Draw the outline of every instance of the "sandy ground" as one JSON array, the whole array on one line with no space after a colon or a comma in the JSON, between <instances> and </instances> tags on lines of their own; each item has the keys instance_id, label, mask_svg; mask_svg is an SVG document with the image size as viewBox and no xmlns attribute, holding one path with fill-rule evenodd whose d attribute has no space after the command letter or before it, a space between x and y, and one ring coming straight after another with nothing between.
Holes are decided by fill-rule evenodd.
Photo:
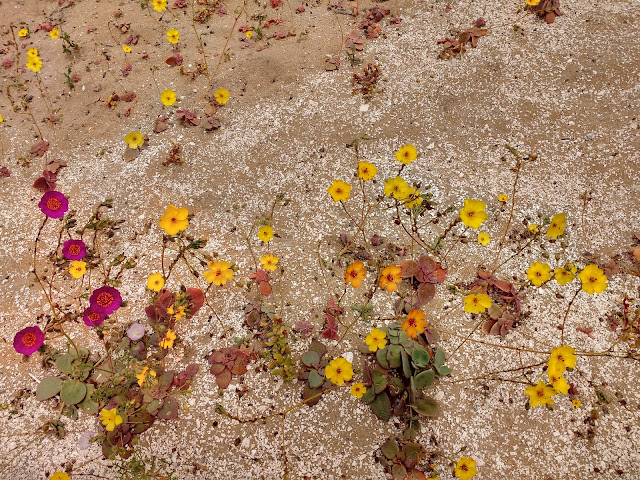
<instances>
[{"instance_id":1,"label":"sandy ground","mask_svg":"<svg viewBox=\"0 0 640 480\"><path fill-rule=\"evenodd\" d=\"M199 25L210 71L216 71L211 89L228 88L232 99L217 113L223 127L209 134L201 127L183 127L172 117L167 131L153 135L153 122L164 112L158 97L163 88L174 88L184 107L202 113L208 82L204 75L191 80L163 62L173 52L163 35L167 27L181 31L180 51L188 71L201 59L187 8L163 16L140 9L140 2L81 1L73 5L31 0L0 3L3 45L12 38L9 25L27 22L32 35L18 43L40 49L45 102L31 72L19 73L23 83L29 78L26 94L35 96L30 108L51 147L49 155L69 162L57 182L82 217L104 198L114 198L114 216L127 219L117 248L138 259L138 267L125 278L122 290L131 304L118 316L121 323L143 318L145 277L159 266L161 233L156 223L168 203L186 207L196 215L188 230L210 239L209 250L237 263L245 279L252 267L245 242L234 227L244 228L267 214L275 194L284 193L290 202L275 213L273 250L286 270L282 281L283 315L288 324L313 317L309 309L322 309L330 292L341 288L339 268L327 286L319 274L318 257L335 253L337 236L348 229L348 219L324 191L333 178L350 178L357 162L346 143L367 134L360 156L378 165L380 179L397 170L392 151L413 142L422 156L403 172L407 179L431 185L438 204L460 206L464 198L481 198L488 204L487 230L497 241L508 216L497 202L497 195L510 192L513 177L504 143L539 156L521 172L515 213L517 219L568 212L568 258L578 262L586 251L608 258L628 251L633 231L639 230L638 197L640 190L639 128L640 23L634 2L563 2L563 14L551 27L529 15L512 28L522 4L515 1L414 2L401 0L379 4L391 10L378 39L366 41L360 60L382 65L381 90L368 102L352 92L350 77L363 66L351 67L343 49L340 70L325 73L324 58L337 56L356 21L353 17L328 11L326 3L308 3L299 15L288 2L278 9L252 2L240 16L227 48L228 58L217 64L241 4L223 4L228 13ZM441 480L452 480L451 460L466 454L478 460L478 479L516 478L563 479L640 479L640 364L627 359L579 357L580 374L572 373L583 406L574 410L566 397L557 400L555 410L525 409L524 385L463 379L546 359L542 355L517 353L469 341L446 360L455 371L431 390L442 404L442 414L428 421L420 439L430 452L438 453L437 471ZM98 446L79 451L76 441L84 431L97 428L95 417L66 423L69 433L63 441L32 433L54 415L53 403L35 401L35 378L45 375L35 360L23 365L11 345L13 335L46 311L43 298L28 275L34 238L41 221L38 192L30 186L43 168L39 158L28 168L18 163L37 138L33 122L25 112L13 112L7 94L17 67L2 72L0 140L11 177L0 177L0 339L0 403L12 406L0 412L1 472L8 478L40 479L72 462L78 478L119 478L113 463L101 459ZM219 397L213 376L200 372L178 421L156 426L141 437L140 454L165 460L178 479L273 479L282 477L281 424L276 420L242 426L213 412L217 402L241 418L278 411L299 401L300 384L286 384L252 368L243 380L249 392L240 398L234 384ZM286 418L288 468L293 479L386 479L374 456L377 447L399 427L378 421L367 407L341 391L324 398L316 407L298 409ZM602 318L624 294L638 295L638 277L616 275L603 295L579 297L568 320L567 342L580 351L603 352L618 338ZM527 296L525 307L533 314L506 339L488 339L503 345L549 350L561 342L557 325L568 302L555 296L568 291L556 285ZM206 370L205 354L226 344L216 325L202 312L178 333L191 349L172 352L175 363L197 361ZM462 300L442 287L428 310L428 321L442 329L467 336L476 323L462 311ZM472 280L476 266L492 261L498 247L494 240L486 249L473 241L453 251L445 285ZM450 31L468 27L481 15L494 30L459 59L440 61L438 41ZM244 47L239 26L256 24L249 16L261 13L284 21L267 32L295 30L297 35ZM247 298L242 287L230 287L215 298L215 306L237 337L246 334L241 310ZM58 22L80 48L69 56L36 25L48 20ZM134 129L150 135L150 144L136 160L124 162L124 136ZM372 229L392 241L408 241L383 213L374 217ZM357 352L370 327L360 324L335 353ZM138 100L109 109L101 102L113 93L135 92ZM183 145L184 164L162 166L172 141ZM515 259L503 273L523 278L531 257ZM70 334L98 348L89 331L77 326ZM440 346L451 353L462 341L445 334ZM121 48L131 33L141 37L126 58ZM600 413L589 440L585 420L594 408ZM64 80L68 65L79 78L71 92ZM63 119L54 129L41 121L51 111ZM387 296L374 304L382 316L392 310ZM612 403L597 403L596 388L606 393ZM296 357L306 348L303 340L292 345ZM128 61L134 67L126 78L120 72ZM116 26L131 22L131 30L123 35ZM230 210L233 204L243 205L236 220ZM593 327L593 339L575 329ZM584 191L592 198L582 216ZM13 45L1 59L14 57Z\"/></svg>"}]
</instances>

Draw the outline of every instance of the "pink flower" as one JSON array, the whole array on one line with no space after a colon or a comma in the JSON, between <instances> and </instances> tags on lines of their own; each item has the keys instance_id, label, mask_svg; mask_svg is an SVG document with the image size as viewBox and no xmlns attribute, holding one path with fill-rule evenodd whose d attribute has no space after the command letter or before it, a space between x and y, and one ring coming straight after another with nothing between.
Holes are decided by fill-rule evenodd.
<instances>
[{"instance_id":1,"label":"pink flower","mask_svg":"<svg viewBox=\"0 0 640 480\"><path fill-rule=\"evenodd\" d=\"M116 311L120 306L122 302L122 298L118 290L109 286L103 286L93 291L90 300L91 310L103 314L108 315Z\"/></svg>"},{"instance_id":2,"label":"pink flower","mask_svg":"<svg viewBox=\"0 0 640 480\"><path fill-rule=\"evenodd\" d=\"M85 324L90 327L95 327L99 326L105 321L106 315L98 312L94 310L93 311L91 307L86 309L83 315L83 320Z\"/></svg>"},{"instance_id":3,"label":"pink flower","mask_svg":"<svg viewBox=\"0 0 640 480\"><path fill-rule=\"evenodd\" d=\"M27 327L17 333L14 338L13 345L15 350L19 353L25 355L30 355L37 351L41 347L44 342L44 334L38 326L31 327Z\"/></svg>"},{"instance_id":4,"label":"pink flower","mask_svg":"<svg viewBox=\"0 0 640 480\"><path fill-rule=\"evenodd\" d=\"M62 218L68 209L68 200L62 193L55 191L46 191L44 194L38 205L42 212L50 218Z\"/></svg>"},{"instance_id":5,"label":"pink flower","mask_svg":"<svg viewBox=\"0 0 640 480\"><path fill-rule=\"evenodd\" d=\"M82 260L86 254L86 246L83 241L70 239L64 242L63 246L62 253L65 258L69 260Z\"/></svg>"}]
</instances>

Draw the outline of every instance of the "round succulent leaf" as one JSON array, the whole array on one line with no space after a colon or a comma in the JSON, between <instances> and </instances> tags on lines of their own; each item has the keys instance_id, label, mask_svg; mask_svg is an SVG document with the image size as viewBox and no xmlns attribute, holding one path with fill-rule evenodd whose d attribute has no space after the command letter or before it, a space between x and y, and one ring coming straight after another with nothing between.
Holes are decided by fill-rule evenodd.
<instances>
[{"instance_id":1,"label":"round succulent leaf","mask_svg":"<svg viewBox=\"0 0 640 480\"><path fill-rule=\"evenodd\" d=\"M374 388L368 388L364 394L361 398L361 400L365 403L369 404L373 402L375 398L376 394L375 393Z\"/></svg>"},{"instance_id":2,"label":"round succulent leaf","mask_svg":"<svg viewBox=\"0 0 640 480\"><path fill-rule=\"evenodd\" d=\"M436 373L437 371L438 376L445 376L451 373L452 371L452 369L450 367L442 365L442 366L435 365Z\"/></svg>"},{"instance_id":3,"label":"round succulent leaf","mask_svg":"<svg viewBox=\"0 0 640 480\"><path fill-rule=\"evenodd\" d=\"M74 370L73 366L73 362L76 358L72 355L68 354L64 354L58 356L55 361L56 368L62 372L68 374L72 374Z\"/></svg>"},{"instance_id":4,"label":"round succulent leaf","mask_svg":"<svg viewBox=\"0 0 640 480\"><path fill-rule=\"evenodd\" d=\"M232 375L231 371L227 368L226 367L223 371L216 375L216 382L219 388L223 389L227 388L231 381Z\"/></svg>"},{"instance_id":5,"label":"round succulent leaf","mask_svg":"<svg viewBox=\"0 0 640 480\"><path fill-rule=\"evenodd\" d=\"M434 363L436 366L440 366L444 365L445 360L446 360L444 351L442 349L438 348L436 351L434 358Z\"/></svg>"},{"instance_id":6,"label":"round succulent leaf","mask_svg":"<svg viewBox=\"0 0 640 480\"><path fill-rule=\"evenodd\" d=\"M173 382L175 373L174 371L166 371L160 376L159 383L161 387L165 390L168 390L171 386ZM212 368L213 370L213 365Z\"/></svg>"},{"instance_id":7,"label":"round succulent leaf","mask_svg":"<svg viewBox=\"0 0 640 480\"><path fill-rule=\"evenodd\" d=\"M220 363L213 363L212 365L211 363L210 373L214 375L218 375L219 374L226 368L224 364Z\"/></svg>"},{"instance_id":8,"label":"round succulent leaf","mask_svg":"<svg viewBox=\"0 0 640 480\"><path fill-rule=\"evenodd\" d=\"M371 375L374 389L376 394L380 393L386 388L387 384L387 379L382 372L378 371L379 370L374 370Z\"/></svg>"},{"instance_id":9,"label":"round succulent leaf","mask_svg":"<svg viewBox=\"0 0 640 480\"><path fill-rule=\"evenodd\" d=\"M381 367L385 369L389 369L389 363L387 360L387 353L386 349L378 349L376 352L376 358Z\"/></svg>"},{"instance_id":10,"label":"round succulent leaf","mask_svg":"<svg viewBox=\"0 0 640 480\"><path fill-rule=\"evenodd\" d=\"M148 411L140 410L139 411L131 415L127 418L128 423L132 425L132 430L133 434L140 434L147 430L151 427L155 419Z\"/></svg>"},{"instance_id":11,"label":"round succulent leaf","mask_svg":"<svg viewBox=\"0 0 640 480\"><path fill-rule=\"evenodd\" d=\"M309 375L308 380L310 388L314 389L315 388L319 387L324 381L324 377L323 377L314 369L309 372Z\"/></svg>"},{"instance_id":12,"label":"round succulent leaf","mask_svg":"<svg viewBox=\"0 0 640 480\"><path fill-rule=\"evenodd\" d=\"M397 454L400 450L398 443L393 438L389 438L387 441L382 444L380 448L382 452L387 459L392 460Z\"/></svg>"},{"instance_id":13,"label":"round succulent leaf","mask_svg":"<svg viewBox=\"0 0 640 480\"><path fill-rule=\"evenodd\" d=\"M392 397L396 397L402 394L405 390L405 386L403 382L400 378L396 377L392 377L388 380L387 384L389 391Z\"/></svg>"},{"instance_id":14,"label":"round succulent leaf","mask_svg":"<svg viewBox=\"0 0 640 480\"><path fill-rule=\"evenodd\" d=\"M387 360L391 368L401 368L402 364L401 352L404 351L402 347L398 345L391 345L386 348L387 352Z\"/></svg>"},{"instance_id":15,"label":"round succulent leaf","mask_svg":"<svg viewBox=\"0 0 640 480\"><path fill-rule=\"evenodd\" d=\"M74 405L80 403L85 397L87 393L87 389L86 385L82 382L77 380L70 380L63 383L61 388L60 395L63 402L69 405Z\"/></svg>"},{"instance_id":16,"label":"round succulent leaf","mask_svg":"<svg viewBox=\"0 0 640 480\"><path fill-rule=\"evenodd\" d=\"M417 389L422 389L430 387L433 383L435 378L435 372L432 370L426 370L413 377L414 384Z\"/></svg>"},{"instance_id":17,"label":"round succulent leaf","mask_svg":"<svg viewBox=\"0 0 640 480\"><path fill-rule=\"evenodd\" d=\"M61 379L57 377L50 376L43 379L38 386L36 392L36 398L42 401L53 397L59 393L62 387L63 383Z\"/></svg>"},{"instance_id":18,"label":"round succulent leaf","mask_svg":"<svg viewBox=\"0 0 640 480\"><path fill-rule=\"evenodd\" d=\"M403 374L407 379L411 377L412 376L412 372L410 364L409 357L406 351L403 349L401 353L402 361Z\"/></svg>"},{"instance_id":19,"label":"round succulent leaf","mask_svg":"<svg viewBox=\"0 0 640 480\"><path fill-rule=\"evenodd\" d=\"M78 404L78 408L84 413L88 415L96 415L99 410L99 404L92 399L92 396L95 390L95 385L87 384L87 392L85 398Z\"/></svg>"},{"instance_id":20,"label":"round succulent leaf","mask_svg":"<svg viewBox=\"0 0 640 480\"><path fill-rule=\"evenodd\" d=\"M161 419L168 420L174 419L178 417L179 404L173 397L169 396L170 397L165 398L164 402L162 406L158 412L157 417Z\"/></svg>"},{"instance_id":21,"label":"round succulent leaf","mask_svg":"<svg viewBox=\"0 0 640 480\"><path fill-rule=\"evenodd\" d=\"M430 355L426 350L422 349L416 349L412 354L412 360L415 365L419 367L425 367L428 363L430 359Z\"/></svg>"},{"instance_id":22,"label":"round succulent leaf","mask_svg":"<svg viewBox=\"0 0 640 480\"><path fill-rule=\"evenodd\" d=\"M411 407L418 413L425 416L433 416L437 414L438 410L438 402L431 397L427 397L416 399L416 401L411 404Z\"/></svg>"},{"instance_id":23,"label":"round succulent leaf","mask_svg":"<svg viewBox=\"0 0 640 480\"><path fill-rule=\"evenodd\" d=\"M327 351L327 347L316 339L313 339L309 347L309 351L314 351L318 354L319 358L321 358L325 355Z\"/></svg>"},{"instance_id":24,"label":"round succulent leaf","mask_svg":"<svg viewBox=\"0 0 640 480\"><path fill-rule=\"evenodd\" d=\"M69 349L69 353L75 358L79 358L83 360L87 359L89 355L89 352L87 348L80 346L78 346L76 352L76 348L70 347Z\"/></svg>"},{"instance_id":25,"label":"round succulent leaf","mask_svg":"<svg viewBox=\"0 0 640 480\"><path fill-rule=\"evenodd\" d=\"M406 479L407 473L406 469L403 465L397 464L395 464L392 468L392 473L394 480L404 480Z\"/></svg>"},{"instance_id":26,"label":"round succulent leaf","mask_svg":"<svg viewBox=\"0 0 640 480\"><path fill-rule=\"evenodd\" d=\"M371 405L372 410L379 419L383 421L388 421L391 416L391 403L389 398L385 391L376 396Z\"/></svg>"},{"instance_id":27,"label":"round succulent leaf","mask_svg":"<svg viewBox=\"0 0 640 480\"><path fill-rule=\"evenodd\" d=\"M308 351L302 355L301 360L304 365L308 367L315 367L319 365L320 357L316 351Z\"/></svg>"},{"instance_id":28,"label":"round succulent leaf","mask_svg":"<svg viewBox=\"0 0 640 480\"><path fill-rule=\"evenodd\" d=\"M408 468L412 468L418 463L424 452L423 448L419 443L409 442L404 445L400 454L399 457L402 458L403 464Z\"/></svg>"}]
</instances>

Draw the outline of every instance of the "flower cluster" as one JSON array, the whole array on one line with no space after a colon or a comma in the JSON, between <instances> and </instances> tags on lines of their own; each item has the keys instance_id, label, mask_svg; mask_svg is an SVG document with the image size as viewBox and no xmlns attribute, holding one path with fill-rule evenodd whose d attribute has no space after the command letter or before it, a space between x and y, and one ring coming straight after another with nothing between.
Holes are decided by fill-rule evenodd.
<instances>
[{"instance_id":1,"label":"flower cluster","mask_svg":"<svg viewBox=\"0 0 640 480\"><path fill-rule=\"evenodd\" d=\"M35 73L39 72L43 64L38 54L38 50L34 48L30 48L27 53L28 54L26 63L26 67L31 70Z\"/></svg>"},{"instance_id":2,"label":"flower cluster","mask_svg":"<svg viewBox=\"0 0 640 480\"><path fill-rule=\"evenodd\" d=\"M550 385L547 385L540 380L536 386L530 386L525 389L525 393L530 397L529 403L531 407L536 407L544 405L550 405L554 403L553 398L556 394L568 394L570 387L566 379L563 375L568 368L575 368L577 358L575 355L575 350L570 346L561 346L553 349L549 359L547 373Z\"/></svg>"}]
</instances>

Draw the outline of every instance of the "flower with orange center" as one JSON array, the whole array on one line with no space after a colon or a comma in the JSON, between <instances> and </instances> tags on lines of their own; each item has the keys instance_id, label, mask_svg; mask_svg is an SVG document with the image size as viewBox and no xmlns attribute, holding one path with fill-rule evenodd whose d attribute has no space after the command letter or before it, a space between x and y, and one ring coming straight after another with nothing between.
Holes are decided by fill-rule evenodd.
<instances>
[{"instance_id":1,"label":"flower with orange center","mask_svg":"<svg viewBox=\"0 0 640 480\"><path fill-rule=\"evenodd\" d=\"M401 282L401 276L402 270L400 266L396 265L389 265L382 270L380 278L380 286L390 292L396 291L398 289L397 282Z\"/></svg>"},{"instance_id":2,"label":"flower with orange center","mask_svg":"<svg viewBox=\"0 0 640 480\"><path fill-rule=\"evenodd\" d=\"M350 284L355 288L362 286L362 281L366 276L366 271L362 262L358 261L353 261L347 268L345 272L345 283Z\"/></svg>"},{"instance_id":3,"label":"flower with orange center","mask_svg":"<svg viewBox=\"0 0 640 480\"><path fill-rule=\"evenodd\" d=\"M364 385L363 383L357 383L351 386L351 395L357 398L362 398L362 396L366 393L367 389Z\"/></svg>"},{"instance_id":4,"label":"flower with orange center","mask_svg":"<svg viewBox=\"0 0 640 480\"><path fill-rule=\"evenodd\" d=\"M366 181L373 179L377 172L377 168L374 164L363 161L359 161L358 164L358 177L363 180Z\"/></svg>"},{"instance_id":5,"label":"flower with orange center","mask_svg":"<svg viewBox=\"0 0 640 480\"><path fill-rule=\"evenodd\" d=\"M272 271L276 270L277 266L277 264L279 261L278 257L275 256L271 254L266 254L266 255L262 257L260 261L262 266L265 271Z\"/></svg>"},{"instance_id":6,"label":"flower with orange center","mask_svg":"<svg viewBox=\"0 0 640 480\"><path fill-rule=\"evenodd\" d=\"M232 264L228 262L224 261L215 261L208 263L209 270L205 271L203 275L208 283L213 283L217 286L225 285L227 281L233 279L233 271L231 268Z\"/></svg>"},{"instance_id":7,"label":"flower with orange center","mask_svg":"<svg viewBox=\"0 0 640 480\"><path fill-rule=\"evenodd\" d=\"M161 218L158 225L169 235L175 235L187 228L189 223L188 216L188 209L184 208L177 208L170 204Z\"/></svg>"},{"instance_id":8,"label":"flower with orange center","mask_svg":"<svg viewBox=\"0 0 640 480\"><path fill-rule=\"evenodd\" d=\"M169 349L173 347L174 342L176 338L176 335L172 330L168 329L163 339L159 342L159 346L164 349Z\"/></svg>"},{"instance_id":9,"label":"flower with orange center","mask_svg":"<svg viewBox=\"0 0 640 480\"><path fill-rule=\"evenodd\" d=\"M407 317L400 328L407 333L408 338L415 338L419 334L423 333L427 325L427 321L424 320L426 314L421 310L417 309L413 309L408 313Z\"/></svg>"}]
</instances>

